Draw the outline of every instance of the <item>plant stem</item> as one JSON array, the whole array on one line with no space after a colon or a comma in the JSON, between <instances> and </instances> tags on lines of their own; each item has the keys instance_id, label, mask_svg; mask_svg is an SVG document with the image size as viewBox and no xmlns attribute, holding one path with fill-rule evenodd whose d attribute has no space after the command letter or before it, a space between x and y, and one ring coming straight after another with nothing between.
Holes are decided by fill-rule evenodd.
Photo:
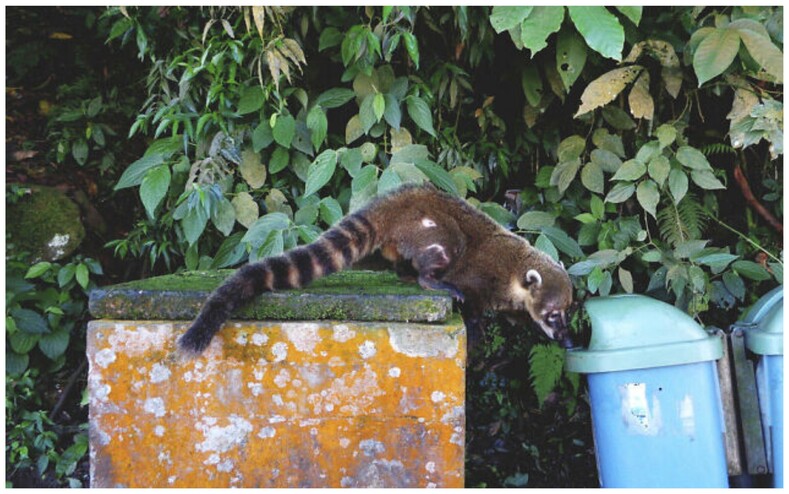
<instances>
[{"instance_id":1,"label":"plant stem","mask_svg":"<svg viewBox=\"0 0 789 494\"><path fill-rule=\"evenodd\" d=\"M759 244L744 234L735 229L722 221L708 211L706 211L709 218L711 218L720 225L732 232L749 243L757 249L763 252L782 266L783 266L783 261L771 253Z\"/></svg>"}]
</instances>

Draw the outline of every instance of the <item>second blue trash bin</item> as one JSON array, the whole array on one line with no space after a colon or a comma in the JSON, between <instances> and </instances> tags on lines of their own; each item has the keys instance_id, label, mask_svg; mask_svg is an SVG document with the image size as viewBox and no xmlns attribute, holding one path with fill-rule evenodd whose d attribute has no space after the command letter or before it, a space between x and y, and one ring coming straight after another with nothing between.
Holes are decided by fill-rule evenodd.
<instances>
[{"instance_id":1,"label":"second blue trash bin","mask_svg":"<svg viewBox=\"0 0 789 494\"><path fill-rule=\"evenodd\" d=\"M641 295L624 295L591 299L585 304L592 326L592 337L588 349L567 351L566 366L569 371L587 374L591 401L592 422L600 481L603 487L728 487L724 440L724 429L717 372L715 362L723 353L721 340L708 334L689 316L668 304Z\"/></svg>"},{"instance_id":2,"label":"second blue trash bin","mask_svg":"<svg viewBox=\"0 0 789 494\"><path fill-rule=\"evenodd\" d=\"M746 347L759 357L756 367L756 375L758 399L762 417L763 433L773 476L773 487L783 487L783 323L783 287L779 286L764 296L749 311L744 320L736 325L744 329Z\"/></svg>"}]
</instances>

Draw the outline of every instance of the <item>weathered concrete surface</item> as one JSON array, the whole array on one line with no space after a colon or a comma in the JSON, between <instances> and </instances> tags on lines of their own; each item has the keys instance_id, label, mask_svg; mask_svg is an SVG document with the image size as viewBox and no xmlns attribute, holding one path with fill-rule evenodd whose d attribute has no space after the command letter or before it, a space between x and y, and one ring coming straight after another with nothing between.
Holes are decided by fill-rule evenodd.
<instances>
[{"instance_id":1,"label":"weathered concrete surface","mask_svg":"<svg viewBox=\"0 0 789 494\"><path fill-rule=\"evenodd\" d=\"M234 314L235 319L254 320L305 320L328 319L340 320L438 322L444 321L452 314L452 299L447 291L425 291L416 284L402 282L392 272L344 271L318 280L303 289L264 293ZM211 291L234 271L224 270L217 272L193 272L163 276L95 289L90 294L89 309L94 318L148 320L191 320L196 316Z\"/></svg>"},{"instance_id":2,"label":"weathered concrete surface","mask_svg":"<svg viewBox=\"0 0 789 494\"><path fill-rule=\"evenodd\" d=\"M91 482L92 487L210 487L462 487L464 478L465 390L465 329L457 318L445 324L318 322L285 322L228 323L201 357L189 358L175 353L175 339L186 330L187 323L162 322L94 321L88 327Z\"/></svg>"}]
</instances>

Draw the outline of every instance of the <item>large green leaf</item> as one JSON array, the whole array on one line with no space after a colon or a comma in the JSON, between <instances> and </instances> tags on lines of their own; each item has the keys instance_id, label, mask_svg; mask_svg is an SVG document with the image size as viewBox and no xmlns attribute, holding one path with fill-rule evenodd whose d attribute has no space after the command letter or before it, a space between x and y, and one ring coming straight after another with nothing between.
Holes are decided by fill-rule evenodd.
<instances>
[{"instance_id":1,"label":"large green leaf","mask_svg":"<svg viewBox=\"0 0 789 494\"><path fill-rule=\"evenodd\" d=\"M678 204L686 194L688 189L688 177L681 169L672 169L669 173L668 180L669 189L676 205Z\"/></svg>"},{"instance_id":2,"label":"large green leaf","mask_svg":"<svg viewBox=\"0 0 789 494\"><path fill-rule=\"evenodd\" d=\"M273 137L276 142L285 148L289 149L294 138L295 137L296 125L294 118L289 115L280 115L277 119L272 131Z\"/></svg>"},{"instance_id":3,"label":"large green leaf","mask_svg":"<svg viewBox=\"0 0 789 494\"><path fill-rule=\"evenodd\" d=\"M49 334L42 335L38 342L39 347L46 356L52 360L55 360L63 354L68 346L70 335L68 331L63 329L60 329Z\"/></svg>"},{"instance_id":4,"label":"large green leaf","mask_svg":"<svg viewBox=\"0 0 789 494\"><path fill-rule=\"evenodd\" d=\"M593 49L605 57L621 61L624 42L624 30L618 19L604 7L600 6L568 6L570 16L575 26L584 38L589 47Z\"/></svg>"},{"instance_id":5,"label":"large green leaf","mask_svg":"<svg viewBox=\"0 0 789 494\"><path fill-rule=\"evenodd\" d=\"M695 52L693 59L693 66L700 86L705 82L721 74L730 66L737 54L740 44L740 36L736 30L722 28L718 28L706 35L699 45Z\"/></svg>"},{"instance_id":6,"label":"large green leaf","mask_svg":"<svg viewBox=\"0 0 789 494\"><path fill-rule=\"evenodd\" d=\"M257 220L249 229L241 240L242 243L248 243L255 247L262 245L269 237L270 233L288 228L290 221L286 214L279 212L273 212L265 215Z\"/></svg>"},{"instance_id":7,"label":"large green leaf","mask_svg":"<svg viewBox=\"0 0 789 494\"><path fill-rule=\"evenodd\" d=\"M257 189L263 186L265 183L267 175L267 171L265 166L262 162L260 154L249 148L243 150L241 155L242 159L239 168L241 175L247 183L252 189Z\"/></svg>"},{"instance_id":8,"label":"large green leaf","mask_svg":"<svg viewBox=\"0 0 789 494\"><path fill-rule=\"evenodd\" d=\"M601 194L604 192L604 176L603 171L597 162L593 161L584 165L581 171L581 183L589 190Z\"/></svg>"},{"instance_id":9,"label":"large green leaf","mask_svg":"<svg viewBox=\"0 0 789 494\"><path fill-rule=\"evenodd\" d=\"M549 35L559 30L564 17L565 8L562 6L536 6L521 24L521 41L525 47L530 50L532 59L536 53L537 53L547 46L547 39Z\"/></svg>"},{"instance_id":10,"label":"large green leaf","mask_svg":"<svg viewBox=\"0 0 789 494\"><path fill-rule=\"evenodd\" d=\"M635 186L630 182L620 182L613 187L606 196L605 202L618 203L624 202L626 200L631 197L635 190Z\"/></svg>"},{"instance_id":11,"label":"large green leaf","mask_svg":"<svg viewBox=\"0 0 789 494\"><path fill-rule=\"evenodd\" d=\"M163 163L164 159L162 155L157 153L145 156L132 163L124 172L113 190L119 190L130 187L136 186L141 184L148 171L157 166Z\"/></svg>"},{"instance_id":12,"label":"large green leaf","mask_svg":"<svg viewBox=\"0 0 789 494\"><path fill-rule=\"evenodd\" d=\"M576 31L568 29L564 29L559 32L557 41L556 52L556 67L566 90L569 91L572 86L580 75L585 65L587 57L587 46L582 38Z\"/></svg>"},{"instance_id":13,"label":"large green leaf","mask_svg":"<svg viewBox=\"0 0 789 494\"><path fill-rule=\"evenodd\" d=\"M336 151L329 149L317 156L313 163L309 166L304 195L308 196L316 192L325 185L326 185L333 175L336 168L337 160L337 155Z\"/></svg>"},{"instance_id":14,"label":"large green leaf","mask_svg":"<svg viewBox=\"0 0 789 494\"><path fill-rule=\"evenodd\" d=\"M455 196L459 195L456 184L449 173L443 168L431 161L426 159L417 159L414 163L418 169L426 175L434 185Z\"/></svg>"},{"instance_id":15,"label":"large green leaf","mask_svg":"<svg viewBox=\"0 0 789 494\"><path fill-rule=\"evenodd\" d=\"M422 98L413 95L406 98L407 109L409 116L414 122L418 126L432 136L436 138L436 133L433 127L433 123L432 114L428 105Z\"/></svg>"},{"instance_id":16,"label":"large green leaf","mask_svg":"<svg viewBox=\"0 0 789 494\"><path fill-rule=\"evenodd\" d=\"M218 203L217 208L211 218L212 221L216 228L225 236L227 236L231 233L236 220L236 215L234 207L230 201L223 197Z\"/></svg>"},{"instance_id":17,"label":"large green leaf","mask_svg":"<svg viewBox=\"0 0 789 494\"><path fill-rule=\"evenodd\" d=\"M633 82L643 69L641 65L632 65L611 70L591 82L585 89L581 97L581 104L575 116L575 118L594 109L605 105L613 101L622 90L629 84Z\"/></svg>"},{"instance_id":18,"label":"large green leaf","mask_svg":"<svg viewBox=\"0 0 789 494\"><path fill-rule=\"evenodd\" d=\"M148 171L142 182L139 190L139 194L149 218L154 218L155 209L166 195L170 185L171 177L170 167L166 164L162 164Z\"/></svg>"},{"instance_id":19,"label":"large green leaf","mask_svg":"<svg viewBox=\"0 0 789 494\"><path fill-rule=\"evenodd\" d=\"M533 7L529 6L494 6L490 18L491 24L496 32L500 33L518 26L532 11Z\"/></svg>"},{"instance_id":20,"label":"large green leaf","mask_svg":"<svg viewBox=\"0 0 789 494\"><path fill-rule=\"evenodd\" d=\"M578 243L566 233L562 230L554 226L542 227L542 233L553 243L556 248L572 258L578 258L584 255Z\"/></svg>"},{"instance_id":21,"label":"large green leaf","mask_svg":"<svg viewBox=\"0 0 789 494\"><path fill-rule=\"evenodd\" d=\"M749 53L754 60L761 65L766 72L775 78L776 82L780 84L783 80L783 55L780 49L767 37L765 37L749 29L741 29L737 31Z\"/></svg>"},{"instance_id":22,"label":"large green leaf","mask_svg":"<svg viewBox=\"0 0 789 494\"><path fill-rule=\"evenodd\" d=\"M653 218L656 217L656 208L660 198L660 195L656 184L653 180L647 179L640 182L636 190L636 196L639 203Z\"/></svg>"},{"instance_id":23,"label":"large green leaf","mask_svg":"<svg viewBox=\"0 0 789 494\"><path fill-rule=\"evenodd\" d=\"M238 108L238 113L242 115L258 111L263 105L265 101L265 96L261 87L256 85L245 88L239 101Z\"/></svg>"},{"instance_id":24,"label":"large green leaf","mask_svg":"<svg viewBox=\"0 0 789 494\"><path fill-rule=\"evenodd\" d=\"M188 243L191 246L197 241L202 234L207 224L209 218L202 207L197 207L189 210L188 211L181 221L181 225Z\"/></svg>"},{"instance_id":25,"label":"large green leaf","mask_svg":"<svg viewBox=\"0 0 789 494\"><path fill-rule=\"evenodd\" d=\"M354 91L346 88L332 88L319 95L315 100L315 105L328 109L338 107L343 105L355 97Z\"/></svg>"},{"instance_id":26,"label":"large green leaf","mask_svg":"<svg viewBox=\"0 0 789 494\"><path fill-rule=\"evenodd\" d=\"M704 154L697 149L690 146L681 146L676 153L676 157L679 162L686 167L693 170L707 170L711 171L711 167Z\"/></svg>"},{"instance_id":27,"label":"large green leaf","mask_svg":"<svg viewBox=\"0 0 789 494\"><path fill-rule=\"evenodd\" d=\"M326 114L320 106L316 105L311 109L307 115L306 123L307 127L311 132L311 141L315 150L318 150L323 143L327 135L328 125Z\"/></svg>"},{"instance_id":28,"label":"large green leaf","mask_svg":"<svg viewBox=\"0 0 789 494\"><path fill-rule=\"evenodd\" d=\"M42 334L49 333L50 329L46 321L39 313L29 309L19 308L15 308L10 311L10 314L13 318L16 324L16 327L21 331L33 334Z\"/></svg>"},{"instance_id":29,"label":"large green leaf","mask_svg":"<svg viewBox=\"0 0 789 494\"><path fill-rule=\"evenodd\" d=\"M641 21L643 7L639 6L617 6L616 9L621 13L631 20L637 27Z\"/></svg>"}]
</instances>

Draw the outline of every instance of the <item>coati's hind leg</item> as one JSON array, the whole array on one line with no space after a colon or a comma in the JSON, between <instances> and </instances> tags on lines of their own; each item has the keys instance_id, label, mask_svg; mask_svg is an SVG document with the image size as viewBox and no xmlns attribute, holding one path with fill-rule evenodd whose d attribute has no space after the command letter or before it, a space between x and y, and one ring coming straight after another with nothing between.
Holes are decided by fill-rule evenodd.
<instances>
[{"instance_id":1,"label":"coati's hind leg","mask_svg":"<svg viewBox=\"0 0 789 494\"><path fill-rule=\"evenodd\" d=\"M462 302L465 298L458 288L452 284L441 280L444 273L451 263L450 258L443 246L437 243L433 243L424 248L416 255L412 261L414 268L418 271L419 275L417 280L420 286L426 289L441 290L448 290L454 298Z\"/></svg>"}]
</instances>

